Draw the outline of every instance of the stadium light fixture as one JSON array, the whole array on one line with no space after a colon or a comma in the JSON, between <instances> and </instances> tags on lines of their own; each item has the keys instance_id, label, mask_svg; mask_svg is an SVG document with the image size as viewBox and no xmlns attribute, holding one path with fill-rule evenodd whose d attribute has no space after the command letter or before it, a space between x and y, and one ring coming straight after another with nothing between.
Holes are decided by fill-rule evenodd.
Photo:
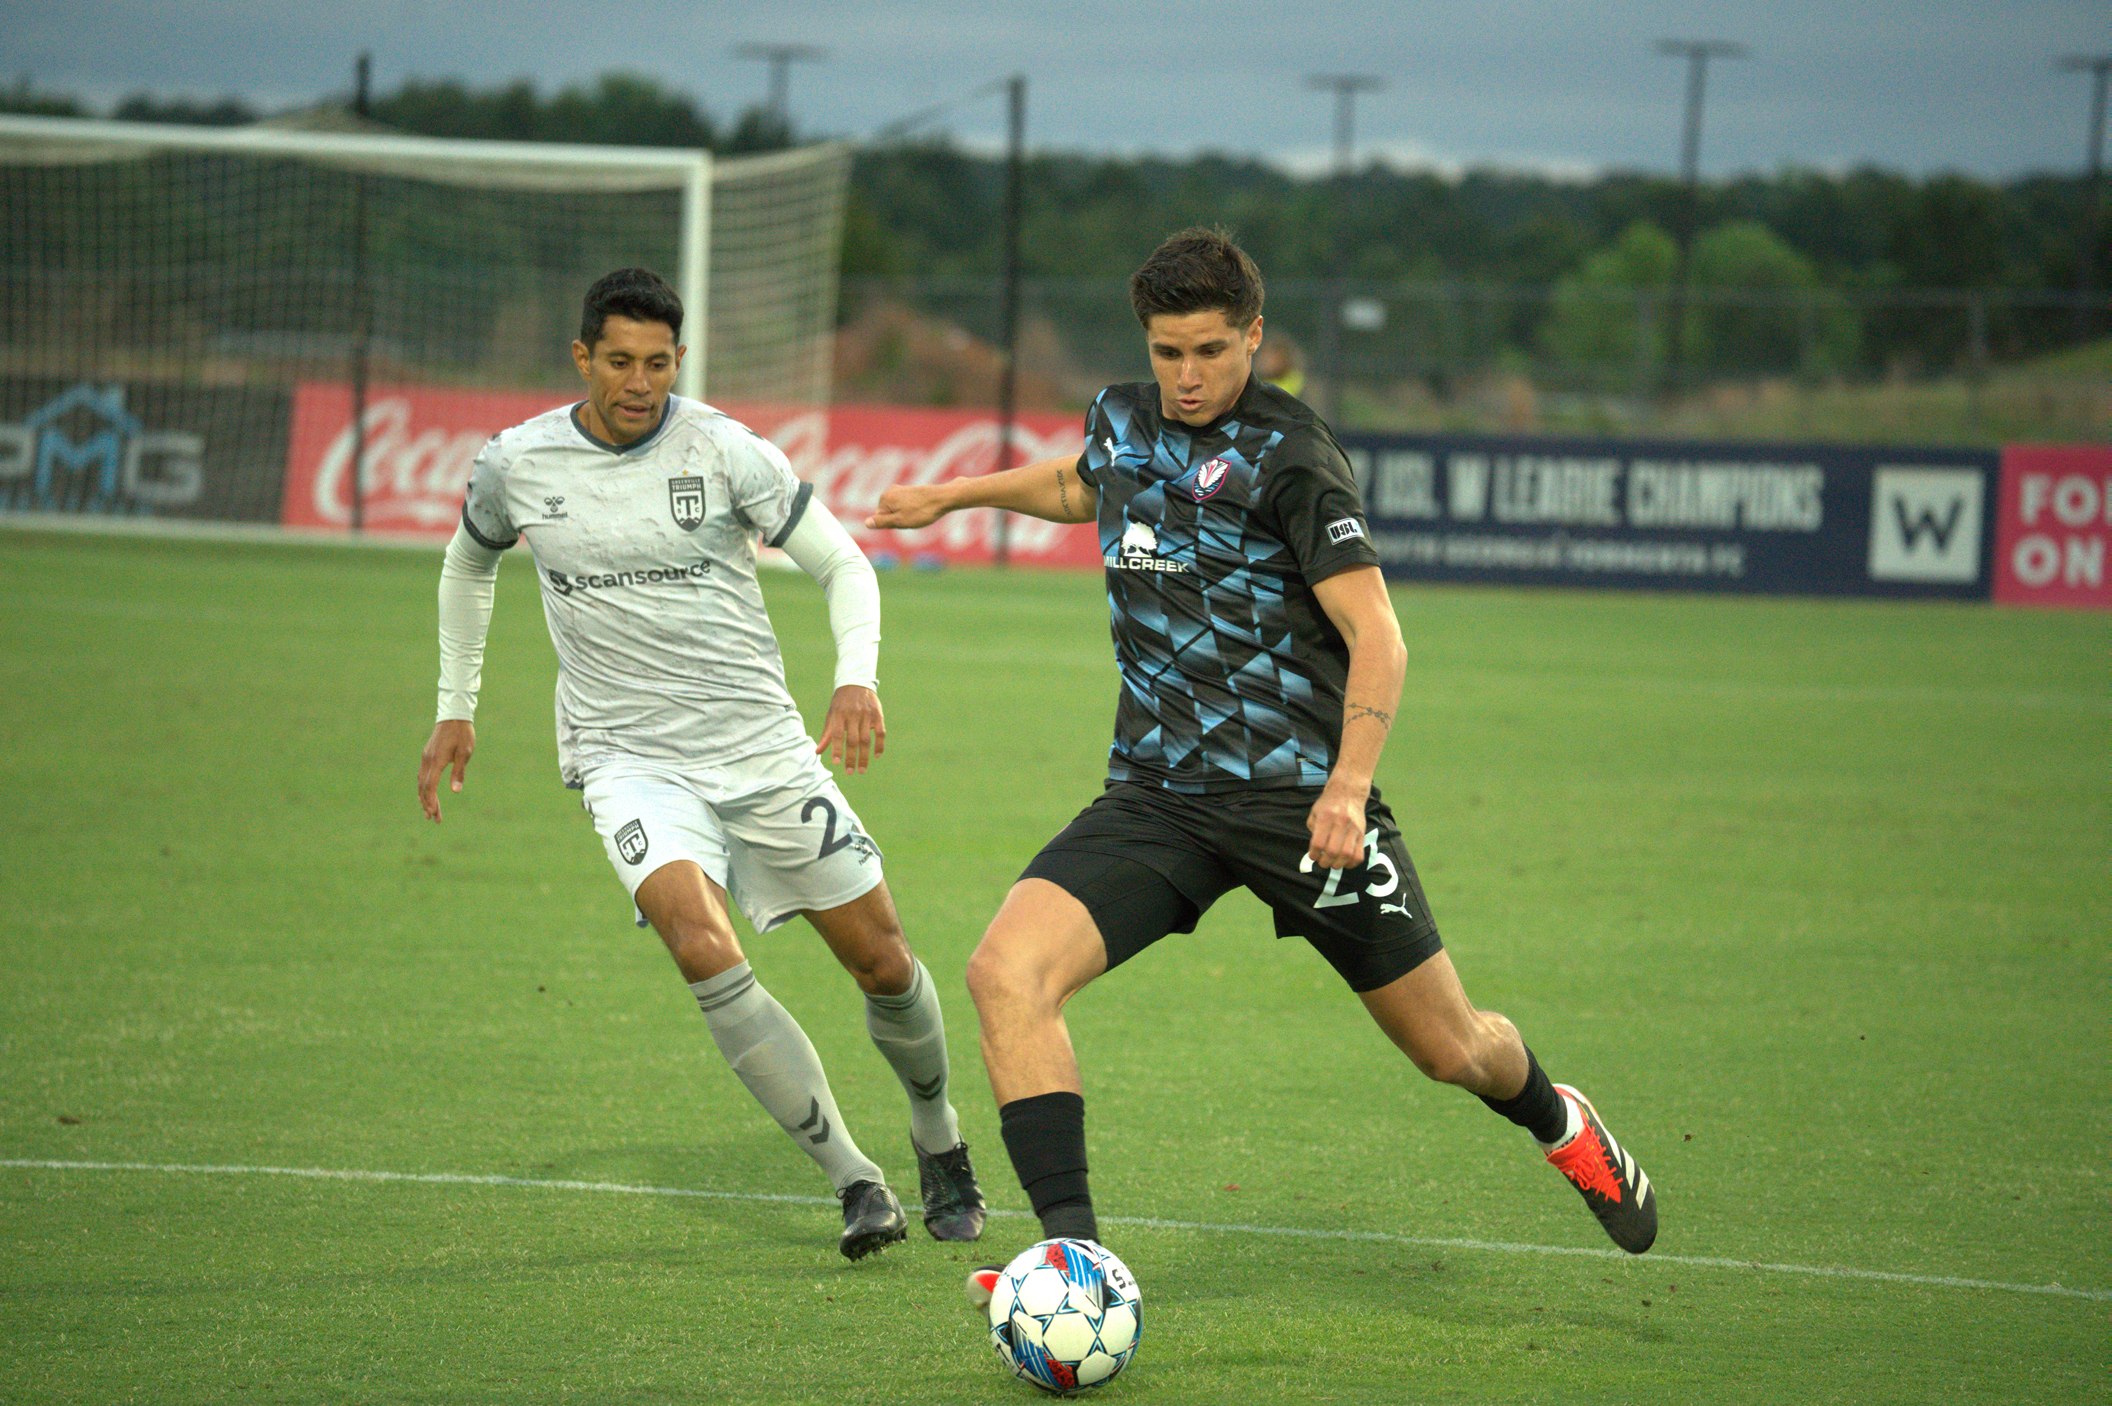
<instances>
[{"instance_id":1,"label":"stadium light fixture","mask_svg":"<svg viewBox=\"0 0 2112 1406\"><path fill-rule=\"evenodd\" d=\"M1666 395L1677 395L1683 372L1685 302L1698 199L1700 139L1707 64L1713 58L1747 58L1750 52L1743 44L1725 40L1686 40L1666 38L1658 41L1656 52L1667 56L1684 58L1689 62L1681 157L1682 198L1676 234L1676 261L1670 301L1665 382Z\"/></svg>"},{"instance_id":2,"label":"stadium light fixture","mask_svg":"<svg viewBox=\"0 0 2112 1406\"><path fill-rule=\"evenodd\" d=\"M1376 91L1385 87L1385 79L1375 75L1342 73L1308 75L1305 82L1309 88L1334 91L1336 98L1334 136L1335 170L1337 175L1346 176L1350 171L1353 128L1353 107L1355 94L1362 91Z\"/></svg>"},{"instance_id":3,"label":"stadium light fixture","mask_svg":"<svg viewBox=\"0 0 2112 1406\"><path fill-rule=\"evenodd\" d=\"M762 60L771 64L769 111L789 129L789 69L794 62L819 61L828 57L829 49L811 44L750 42L737 45L733 52L736 57Z\"/></svg>"},{"instance_id":4,"label":"stadium light fixture","mask_svg":"<svg viewBox=\"0 0 2112 1406\"><path fill-rule=\"evenodd\" d=\"M1332 424L1339 418L1342 379L1340 325L1346 294L1346 276L1349 253L1349 209L1353 152L1353 112L1356 93L1382 90L1386 80L1371 74L1336 73L1307 75L1306 87L1334 92L1336 100L1334 126L1334 177L1337 184L1335 266L1320 329L1321 337L1320 360L1326 371L1326 404L1322 416Z\"/></svg>"}]
</instances>

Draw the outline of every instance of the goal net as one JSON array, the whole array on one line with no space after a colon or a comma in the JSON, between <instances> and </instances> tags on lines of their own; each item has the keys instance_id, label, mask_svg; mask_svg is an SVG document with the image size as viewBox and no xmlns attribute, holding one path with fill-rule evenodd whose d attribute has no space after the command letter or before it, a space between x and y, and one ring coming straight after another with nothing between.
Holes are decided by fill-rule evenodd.
<instances>
[{"instance_id":1,"label":"goal net","mask_svg":"<svg viewBox=\"0 0 2112 1406\"><path fill-rule=\"evenodd\" d=\"M837 144L721 161L699 151L422 139L369 130L307 130L267 123L232 130L0 115L0 509L132 513L276 521L291 396L304 384L421 386L570 395L579 383L568 352L584 288L608 269L643 264L670 278L687 306L681 393L727 402L827 403L848 150Z\"/></svg>"}]
</instances>

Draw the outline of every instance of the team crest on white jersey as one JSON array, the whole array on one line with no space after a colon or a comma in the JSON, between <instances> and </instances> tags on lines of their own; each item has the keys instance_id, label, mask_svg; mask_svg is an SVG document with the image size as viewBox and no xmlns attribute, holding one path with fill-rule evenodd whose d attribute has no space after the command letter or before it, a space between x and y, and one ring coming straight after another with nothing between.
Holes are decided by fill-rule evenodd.
<instances>
[{"instance_id":1,"label":"team crest on white jersey","mask_svg":"<svg viewBox=\"0 0 2112 1406\"><path fill-rule=\"evenodd\" d=\"M696 476L680 476L668 480L672 515L677 526L684 531L693 531L703 523L705 498L703 478Z\"/></svg>"},{"instance_id":2,"label":"team crest on white jersey","mask_svg":"<svg viewBox=\"0 0 2112 1406\"><path fill-rule=\"evenodd\" d=\"M1196 501L1201 502L1216 494L1228 478L1230 466L1222 458L1213 458L1201 466L1197 471L1192 493Z\"/></svg>"}]
</instances>

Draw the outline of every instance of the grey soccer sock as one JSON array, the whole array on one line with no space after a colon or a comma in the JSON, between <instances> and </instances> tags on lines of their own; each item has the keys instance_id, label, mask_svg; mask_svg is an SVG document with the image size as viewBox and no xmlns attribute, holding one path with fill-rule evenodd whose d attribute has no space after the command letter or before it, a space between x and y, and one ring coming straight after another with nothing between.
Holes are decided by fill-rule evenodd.
<instances>
[{"instance_id":1,"label":"grey soccer sock","mask_svg":"<svg viewBox=\"0 0 2112 1406\"><path fill-rule=\"evenodd\" d=\"M908 990L895 995L866 995L866 1025L872 1041L890 1064L910 1098L912 1139L926 1153L944 1153L960 1143L958 1116L947 1095L949 1067L942 1013L937 991L922 963L913 959L913 976Z\"/></svg>"},{"instance_id":2,"label":"grey soccer sock","mask_svg":"<svg viewBox=\"0 0 2112 1406\"><path fill-rule=\"evenodd\" d=\"M799 1024L757 981L746 961L729 970L690 985L719 1049L748 1090L802 1150L823 1168L838 1192L858 1180L884 1181L883 1172L860 1151L845 1127L815 1049Z\"/></svg>"}]
</instances>

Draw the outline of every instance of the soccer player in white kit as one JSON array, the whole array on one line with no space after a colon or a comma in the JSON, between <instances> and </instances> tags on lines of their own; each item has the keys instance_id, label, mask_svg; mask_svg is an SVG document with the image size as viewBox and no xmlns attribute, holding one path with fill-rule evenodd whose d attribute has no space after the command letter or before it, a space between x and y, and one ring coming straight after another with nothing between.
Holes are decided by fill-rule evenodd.
<instances>
[{"instance_id":1,"label":"soccer player in white kit","mask_svg":"<svg viewBox=\"0 0 2112 1406\"><path fill-rule=\"evenodd\" d=\"M496 435L479 455L441 575L439 715L417 779L425 814L439 822L441 777L458 793L474 746L473 719L500 554L525 537L535 558L550 636L557 654L556 725L560 776L580 791L611 863L689 983L718 1047L751 1094L830 1178L843 1205L842 1253L854 1260L906 1237L906 1217L882 1172L851 1139L811 1041L753 974L727 916L729 895L760 933L804 915L864 991L867 1031L907 1091L926 1227L939 1240L978 1239L986 1213L951 1102L943 1020L935 984L905 942L877 851L819 755L861 773L884 748L885 722L875 688L880 619L877 583L865 556L775 446L706 404L670 395L682 354L680 298L649 269L611 272L588 291L574 353L588 396ZM779 547L824 589L837 655L835 689L818 746L808 737L790 692L756 577L756 541Z\"/></svg>"}]
</instances>

